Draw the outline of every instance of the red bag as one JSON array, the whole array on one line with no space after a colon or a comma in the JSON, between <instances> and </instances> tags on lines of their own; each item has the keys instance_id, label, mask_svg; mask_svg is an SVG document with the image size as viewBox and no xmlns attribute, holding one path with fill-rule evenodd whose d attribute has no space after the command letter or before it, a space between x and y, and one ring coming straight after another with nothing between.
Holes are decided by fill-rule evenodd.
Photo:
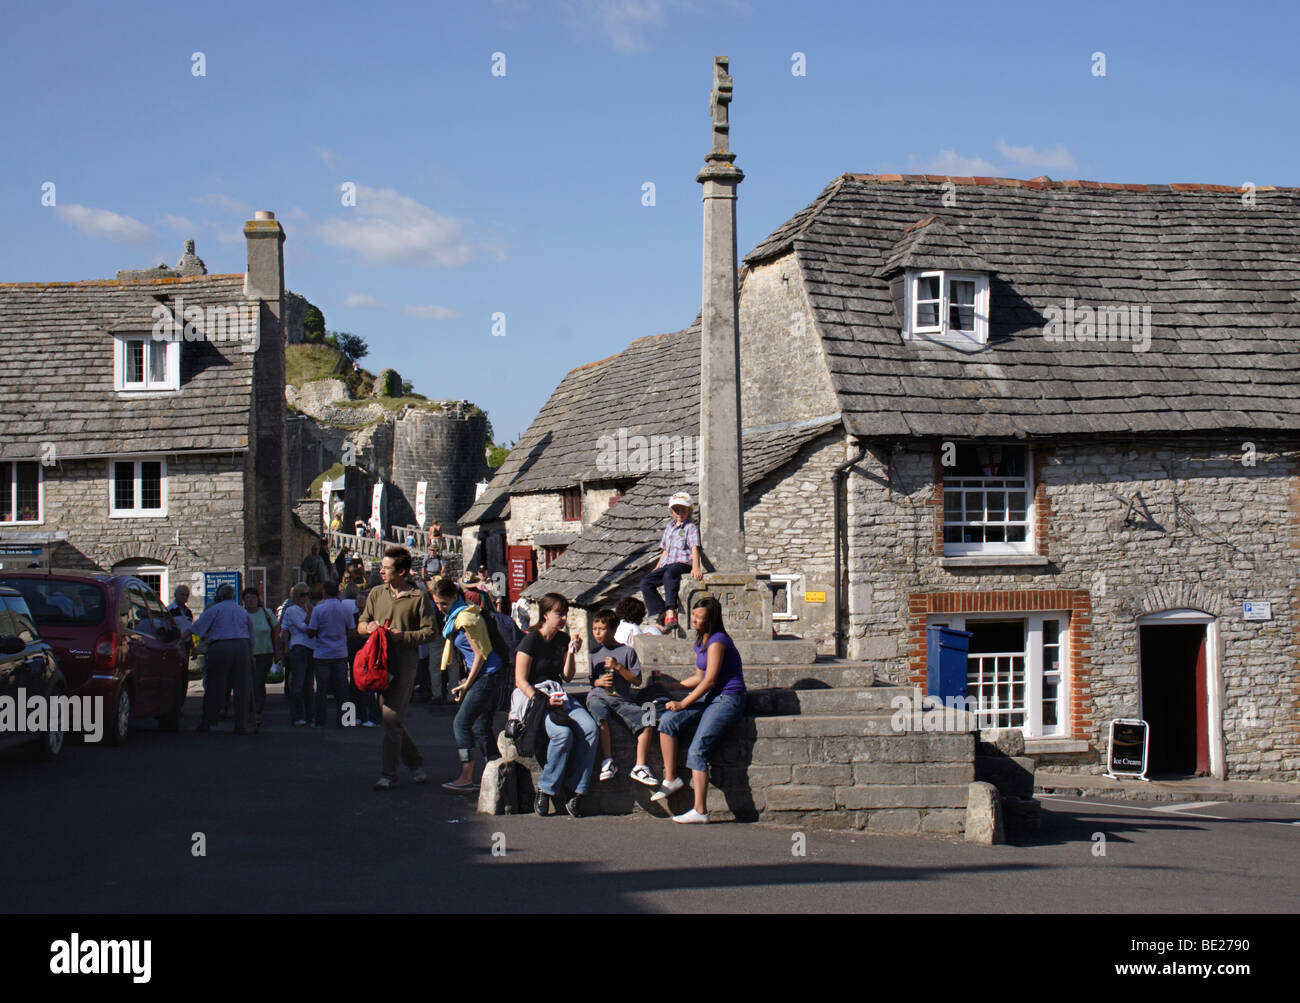
<instances>
[{"instance_id":1,"label":"red bag","mask_svg":"<svg viewBox=\"0 0 1300 1003\"><path fill-rule=\"evenodd\" d=\"M385 692L389 687L391 679L387 668L388 658L387 646L388 642L388 626L391 621L387 620L368 635L364 645L355 657L353 667L353 677L358 690L365 692Z\"/></svg>"}]
</instances>

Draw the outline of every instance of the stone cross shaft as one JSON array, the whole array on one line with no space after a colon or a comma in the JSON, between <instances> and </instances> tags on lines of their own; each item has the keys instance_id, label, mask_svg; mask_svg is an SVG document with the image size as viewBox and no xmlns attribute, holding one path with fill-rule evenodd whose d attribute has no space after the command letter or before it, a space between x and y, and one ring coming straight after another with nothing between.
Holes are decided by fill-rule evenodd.
<instances>
[{"instance_id":1,"label":"stone cross shaft","mask_svg":"<svg viewBox=\"0 0 1300 1003\"><path fill-rule=\"evenodd\" d=\"M728 107L733 92L727 57L715 57L711 109L713 120L713 148L696 180L703 185L703 282L701 324L701 461L700 494L701 528L705 552L718 572L743 572L747 567L744 533L741 440L736 222L736 188L745 175L733 164L735 154L728 151Z\"/></svg>"}]
</instances>

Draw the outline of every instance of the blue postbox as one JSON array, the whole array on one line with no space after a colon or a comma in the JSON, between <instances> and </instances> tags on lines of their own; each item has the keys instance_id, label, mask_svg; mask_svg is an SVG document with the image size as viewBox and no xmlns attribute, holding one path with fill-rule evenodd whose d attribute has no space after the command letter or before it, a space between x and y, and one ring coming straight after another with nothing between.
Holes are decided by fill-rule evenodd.
<instances>
[{"instance_id":1,"label":"blue postbox","mask_svg":"<svg viewBox=\"0 0 1300 1003\"><path fill-rule=\"evenodd\" d=\"M936 625L927 627L927 695L939 697L947 707L957 697L965 698L967 694L967 662L971 632Z\"/></svg>"}]
</instances>

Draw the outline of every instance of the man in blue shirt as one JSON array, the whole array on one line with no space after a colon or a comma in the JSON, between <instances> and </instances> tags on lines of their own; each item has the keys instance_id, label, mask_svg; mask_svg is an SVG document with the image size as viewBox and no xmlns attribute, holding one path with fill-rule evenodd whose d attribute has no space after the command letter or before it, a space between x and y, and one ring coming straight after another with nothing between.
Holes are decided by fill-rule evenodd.
<instances>
[{"instance_id":1,"label":"man in blue shirt","mask_svg":"<svg viewBox=\"0 0 1300 1003\"><path fill-rule=\"evenodd\" d=\"M234 734L245 734L250 700L252 659L255 640L253 623L247 611L236 600L234 586L224 585L217 592L214 603L202 612L190 629L207 644L207 675L205 684L202 722L196 730L207 733L218 721L219 710L229 687L233 684L235 712Z\"/></svg>"},{"instance_id":2,"label":"man in blue shirt","mask_svg":"<svg viewBox=\"0 0 1300 1003\"><path fill-rule=\"evenodd\" d=\"M336 582L328 581L323 584L324 598L313 610L308 625L308 634L315 640L315 651L312 662L316 688L316 705L314 727L323 727L326 719L327 690L333 689L336 700L336 721L341 725L343 707L348 698L347 676L348 656L348 635L355 631L355 602L343 602L338 599L339 588Z\"/></svg>"}]
</instances>

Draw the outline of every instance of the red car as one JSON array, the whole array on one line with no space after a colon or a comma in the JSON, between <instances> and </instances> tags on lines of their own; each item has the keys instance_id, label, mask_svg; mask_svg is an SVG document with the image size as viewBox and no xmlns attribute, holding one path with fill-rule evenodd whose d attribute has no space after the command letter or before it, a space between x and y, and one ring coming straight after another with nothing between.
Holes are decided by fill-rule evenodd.
<instances>
[{"instance_id":1,"label":"red car","mask_svg":"<svg viewBox=\"0 0 1300 1003\"><path fill-rule=\"evenodd\" d=\"M125 743L132 720L155 717L163 730L178 730L188 685L188 660L181 647L181 630L151 588L138 578L64 570L0 572L0 586L12 587L22 594L43 637L53 648L71 696L103 696L106 739L116 746Z\"/></svg>"}]
</instances>

